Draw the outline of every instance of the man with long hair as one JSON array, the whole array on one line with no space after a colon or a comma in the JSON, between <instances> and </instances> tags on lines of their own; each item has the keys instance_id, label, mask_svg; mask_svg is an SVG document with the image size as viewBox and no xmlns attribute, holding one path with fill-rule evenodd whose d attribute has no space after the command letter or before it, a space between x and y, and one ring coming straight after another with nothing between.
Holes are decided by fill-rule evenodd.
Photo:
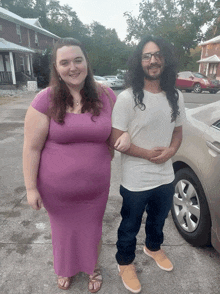
<instances>
[{"instance_id":1,"label":"man with long hair","mask_svg":"<svg viewBox=\"0 0 220 294\"><path fill-rule=\"evenodd\" d=\"M134 265L132 263L135 258L136 238L140 228L144 211L148 212L145 226L146 238L143 250L145 254L153 258L161 269L168 271L173 270L173 265L161 248L163 241L163 229L166 218L171 207L174 190L173 184L174 174L171 159L180 146L182 138L182 125L185 115L183 96L175 87L176 73L176 64L172 46L163 39L151 36L147 36L141 40L129 62L129 68L126 81L127 89L119 94L112 114L112 132L111 143L117 145L116 140L123 132L128 132L131 138L131 147L122 154L122 182L119 190L123 200L121 212L122 220L118 232L117 251L116 256L119 272L125 287L133 293L141 292L141 285L137 277Z\"/></svg>"}]
</instances>

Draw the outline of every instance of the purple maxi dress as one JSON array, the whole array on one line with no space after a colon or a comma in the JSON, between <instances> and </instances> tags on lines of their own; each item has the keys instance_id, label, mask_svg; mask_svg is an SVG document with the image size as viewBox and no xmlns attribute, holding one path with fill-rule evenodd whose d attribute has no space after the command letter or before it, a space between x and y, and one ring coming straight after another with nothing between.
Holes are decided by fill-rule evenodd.
<instances>
[{"instance_id":1,"label":"purple maxi dress","mask_svg":"<svg viewBox=\"0 0 220 294\"><path fill-rule=\"evenodd\" d=\"M111 117L112 107L108 97L104 93L101 98L103 106L100 116L96 117L92 121L90 113L77 114L71 113L67 113L65 117L65 122L62 126L51 119L50 123L48 136L41 154L37 183L39 191L46 209L49 215L51 226L55 273L60 276L67 277L73 276L79 272L84 272L92 275L98 257L97 252L97 247L102 234L102 221L108 197L110 182L110 165L111 159L106 142L111 132ZM46 114L48 110L49 104L50 88L46 88L38 94L32 102L31 106L40 112ZM113 91L109 89L110 96L115 103L116 98Z\"/></svg>"}]
</instances>

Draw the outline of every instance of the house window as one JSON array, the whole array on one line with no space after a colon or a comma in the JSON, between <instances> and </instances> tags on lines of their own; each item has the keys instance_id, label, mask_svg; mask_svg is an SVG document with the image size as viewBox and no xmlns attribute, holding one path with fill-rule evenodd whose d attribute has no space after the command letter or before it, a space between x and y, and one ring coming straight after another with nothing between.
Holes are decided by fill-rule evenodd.
<instances>
[{"instance_id":1,"label":"house window","mask_svg":"<svg viewBox=\"0 0 220 294\"><path fill-rule=\"evenodd\" d=\"M24 57L22 56L20 56L20 68L22 72L25 72L25 68Z\"/></svg>"},{"instance_id":2,"label":"house window","mask_svg":"<svg viewBox=\"0 0 220 294\"><path fill-rule=\"evenodd\" d=\"M5 59L6 71L9 72L11 71L11 68L9 55L5 55Z\"/></svg>"},{"instance_id":3,"label":"house window","mask_svg":"<svg viewBox=\"0 0 220 294\"><path fill-rule=\"evenodd\" d=\"M217 71L217 65L219 64L210 64L209 72L210 74L215 75Z\"/></svg>"},{"instance_id":4,"label":"house window","mask_svg":"<svg viewBox=\"0 0 220 294\"><path fill-rule=\"evenodd\" d=\"M4 65L3 61L3 57L0 53L0 72L4 72Z\"/></svg>"},{"instance_id":5,"label":"house window","mask_svg":"<svg viewBox=\"0 0 220 294\"><path fill-rule=\"evenodd\" d=\"M16 32L19 38L19 43L23 42L22 41L21 38L21 34L20 25L16 24Z\"/></svg>"},{"instance_id":6,"label":"house window","mask_svg":"<svg viewBox=\"0 0 220 294\"><path fill-rule=\"evenodd\" d=\"M36 46L39 46L38 37L37 33L35 31L35 42Z\"/></svg>"}]
</instances>

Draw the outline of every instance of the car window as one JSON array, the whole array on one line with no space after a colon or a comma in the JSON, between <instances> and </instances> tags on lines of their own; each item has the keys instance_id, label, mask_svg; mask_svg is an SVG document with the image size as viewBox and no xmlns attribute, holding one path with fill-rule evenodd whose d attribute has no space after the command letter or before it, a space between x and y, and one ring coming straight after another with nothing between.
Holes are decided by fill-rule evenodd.
<instances>
[{"instance_id":1,"label":"car window","mask_svg":"<svg viewBox=\"0 0 220 294\"><path fill-rule=\"evenodd\" d=\"M104 78L99 76L95 76L93 77L97 80L107 80Z\"/></svg>"},{"instance_id":2,"label":"car window","mask_svg":"<svg viewBox=\"0 0 220 294\"><path fill-rule=\"evenodd\" d=\"M186 72L185 74L185 78L189 78L193 76L191 72Z\"/></svg>"},{"instance_id":3,"label":"car window","mask_svg":"<svg viewBox=\"0 0 220 294\"><path fill-rule=\"evenodd\" d=\"M212 128L213 127L217 129L220 130L220 120L216 121L216 122L212 124Z\"/></svg>"},{"instance_id":4,"label":"car window","mask_svg":"<svg viewBox=\"0 0 220 294\"><path fill-rule=\"evenodd\" d=\"M116 78L113 76L105 76L105 78L114 80Z\"/></svg>"},{"instance_id":5,"label":"car window","mask_svg":"<svg viewBox=\"0 0 220 294\"><path fill-rule=\"evenodd\" d=\"M188 78L189 78L190 74L189 76L188 72L180 72L179 74L178 72L178 77L183 79Z\"/></svg>"},{"instance_id":6,"label":"car window","mask_svg":"<svg viewBox=\"0 0 220 294\"><path fill-rule=\"evenodd\" d=\"M206 76L200 73L193 73L195 77L200 78L208 78Z\"/></svg>"}]
</instances>

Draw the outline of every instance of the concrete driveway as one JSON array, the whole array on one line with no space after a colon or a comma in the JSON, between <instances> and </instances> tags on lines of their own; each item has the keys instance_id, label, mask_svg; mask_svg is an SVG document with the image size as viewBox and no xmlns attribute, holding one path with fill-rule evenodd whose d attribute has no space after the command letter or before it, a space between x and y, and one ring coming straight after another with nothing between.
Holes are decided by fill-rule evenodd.
<instances>
[{"instance_id":1,"label":"concrete driveway","mask_svg":"<svg viewBox=\"0 0 220 294\"><path fill-rule=\"evenodd\" d=\"M0 286L0 294L54 294L65 293L56 287L56 277L53 270L53 260L49 221L45 209L38 211L33 211L27 204L23 179L22 166L23 124L25 114L28 106L36 93L24 93L18 97L0 105L0 152L1 156L0 165ZM175 229L170 214L165 225L165 239L163 248L174 264L174 270L170 272L165 272L158 268L152 259L148 258L142 251L144 236L144 228L145 214L137 242L137 254L135 263L140 281L142 285L142 294L220 294L220 255L212 248L195 248L184 241ZM116 252L115 246L117 235L117 231L120 221L120 214L121 198L119 194L120 174L120 154L116 152L112 165L112 173L110 193L103 225L103 248L100 260L102 268L104 282L99 294L119 294L130 293L124 287L118 274L114 256ZM72 286L66 293L82 294L88 293L87 284L88 275L81 273L74 277Z\"/></svg>"}]
</instances>

